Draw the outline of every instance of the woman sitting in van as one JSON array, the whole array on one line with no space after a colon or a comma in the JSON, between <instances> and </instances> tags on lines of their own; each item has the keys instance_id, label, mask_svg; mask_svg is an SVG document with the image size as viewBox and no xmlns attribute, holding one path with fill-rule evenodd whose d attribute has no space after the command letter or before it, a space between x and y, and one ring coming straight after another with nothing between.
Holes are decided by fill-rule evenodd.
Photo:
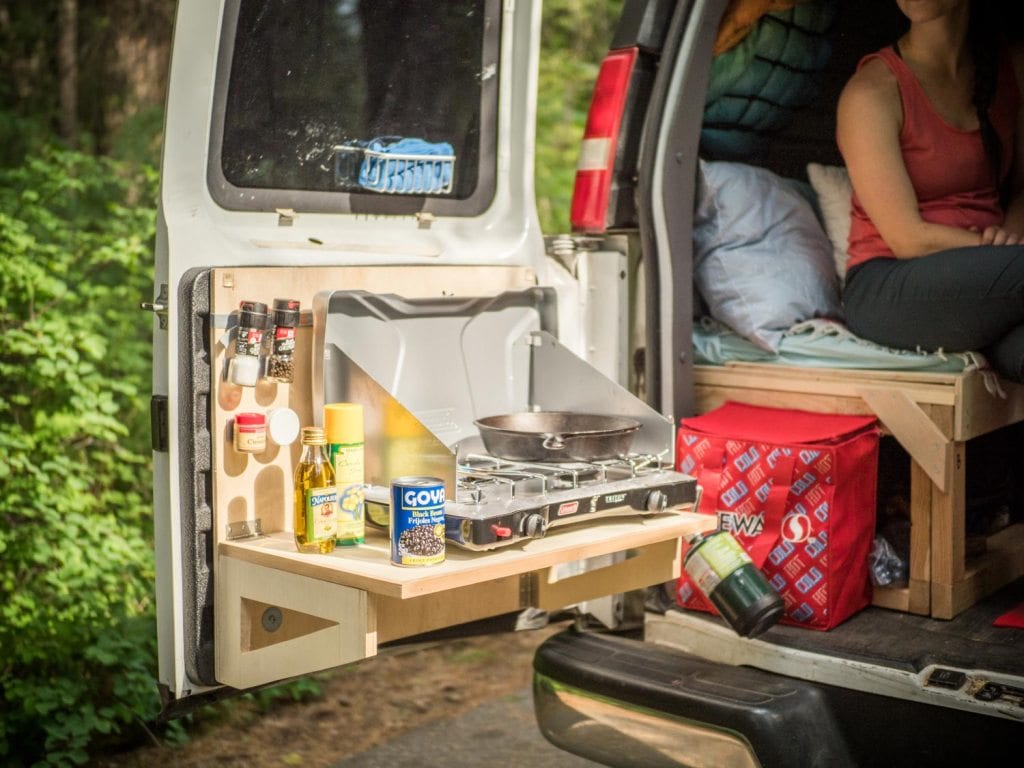
<instances>
[{"instance_id":1,"label":"woman sitting in van","mask_svg":"<svg viewBox=\"0 0 1024 768\"><path fill-rule=\"evenodd\" d=\"M891 347L949 351L982 350L1001 375L1024 382L1024 97L1024 51L1012 50L1002 41L992 15L998 3L981 0L896 0L910 27L893 45L864 58L839 99L837 137L854 189L844 307L848 325L857 335Z\"/></svg>"}]
</instances>

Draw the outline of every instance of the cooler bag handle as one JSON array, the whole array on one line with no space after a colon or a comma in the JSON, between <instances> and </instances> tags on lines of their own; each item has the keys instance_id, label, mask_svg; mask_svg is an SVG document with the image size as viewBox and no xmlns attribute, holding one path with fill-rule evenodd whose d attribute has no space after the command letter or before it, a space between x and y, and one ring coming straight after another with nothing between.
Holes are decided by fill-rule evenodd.
<instances>
[{"instance_id":1,"label":"cooler bag handle","mask_svg":"<svg viewBox=\"0 0 1024 768\"><path fill-rule=\"evenodd\" d=\"M781 537L781 527L785 512L785 505L790 492L795 461L794 453L787 454L780 449L777 453L778 458L772 472L772 484L764 505L762 532L745 546L754 564L758 569L762 568L770 553L777 545Z\"/></svg>"},{"instance_id":2,"label":"cooler bag handle","mask_svg":"<svg viewBox=\"0 0 1024 768\"><path fill-rule=\"evenodd\" d=\"M698 512L717 516L718 504L725 452L725 440L721 438L709 437L707 442L709 446L703 457L703 461L697 479L703 491Z\"/></svg>"}]
</instances>

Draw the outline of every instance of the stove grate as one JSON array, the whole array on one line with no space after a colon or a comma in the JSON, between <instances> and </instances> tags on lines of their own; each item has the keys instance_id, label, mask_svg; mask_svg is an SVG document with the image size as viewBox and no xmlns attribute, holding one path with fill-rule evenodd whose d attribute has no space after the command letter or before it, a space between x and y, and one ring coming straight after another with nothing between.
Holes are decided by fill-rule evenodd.
<instances>
[{"instance_id":1,"label":"stove grate","mask_svg":"<svg viewBox=\"0 0 1024 768\"><path fill-rule=\"evenodd\" d=\"M635 478L669 468L665 463L663 454L631 454L600 461L560 463L511 461L484 454L471 454L462 458L457 467L457 502L469 504L483 504L493 500L496 496L512 499L595 485L615 480Z\"/></svg>"}]
</instances>

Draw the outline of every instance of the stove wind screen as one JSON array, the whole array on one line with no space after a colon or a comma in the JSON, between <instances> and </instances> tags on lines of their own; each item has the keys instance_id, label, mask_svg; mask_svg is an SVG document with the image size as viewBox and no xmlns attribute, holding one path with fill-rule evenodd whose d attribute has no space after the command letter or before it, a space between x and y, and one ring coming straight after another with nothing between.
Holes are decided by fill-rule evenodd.
<instances>
[{"instance_id":1,"label":"stove wind screen","mask_svg":"<svg viewBox=\"0 0 1024 768\"><path fill-rule=\"evenodd\" d=\"M555 295L551 288L537 288L524 291L510 291L494 297L414 299L356 291L321 292L314 303L314 332L320 334L314 344L314 371L321 371L323 403L347 397L351 378L339 364L346 358L359 367L445 445L452 446L467 438L478 436L475 418L529 409L530 368L533 351L533 333L539 330L556 330Z\"/></svg>"}]
</instances>

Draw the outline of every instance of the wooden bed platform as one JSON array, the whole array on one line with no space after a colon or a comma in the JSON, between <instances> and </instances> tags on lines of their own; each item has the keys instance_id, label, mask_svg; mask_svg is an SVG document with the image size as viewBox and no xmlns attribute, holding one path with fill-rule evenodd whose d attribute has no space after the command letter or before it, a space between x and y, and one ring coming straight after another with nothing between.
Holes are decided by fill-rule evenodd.
<instances>
[{"instance_id":1,"label":"wooden bed platform","mask_svg":"<svg viewBox=\"0 0 1024 768\"><path fill-rule=\"evenodd\" d=\"M982 372L938 373L811 368L758 363L733 363L725 366L695 366L695 407L700 414L731 400L764 406L849 414L874 414L885 433L892 435L911 457L911 540L908 588L875 588L875 605L943 619L951 618L1005 584L1024 575L1024 524L1013 525L987 538L985 554L967 560L965 549L966 441L994 430L1024 420L1024 387L999 379L1005 397L989 392Z\"/></svg>"}]
</instances>

